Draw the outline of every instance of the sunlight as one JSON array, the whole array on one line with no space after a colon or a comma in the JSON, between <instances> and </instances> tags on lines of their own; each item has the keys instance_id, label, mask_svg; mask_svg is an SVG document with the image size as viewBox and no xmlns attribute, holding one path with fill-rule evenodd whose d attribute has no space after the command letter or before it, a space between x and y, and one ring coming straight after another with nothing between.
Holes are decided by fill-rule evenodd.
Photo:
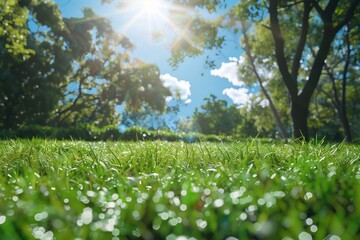
<instances>
[{"instance_id":1,"label":"sunlight","mask_svg":"<svg viewBox=\"0 0 360 240\"><path fill-rule=\"evenodd\" d=\"M168 10L168 4L163 0L131 0L133 1L128 0L128 2L122 6L121 6L120 10L133 16L131 18L124 27L125 32L136 24L140 24L142 27L144 24L148 26L148 31L154 31L166 25L167 17L166 17Z\"/></svg>"},{"instance_id":2,"label":"sunlight","mask_svg":"<svg viewBox=\"0 0 360 240\"><path fill-rule=\"evenodd\" d=\"M168 15L172 13L169 13L175 10L178 15L186 14L187 9L169 3L165 0L127 0L120 6L120 10L124 13L131 16L122 29L125 33L129 30L134 29L138 29L143 32L145 26L148 34L156 39L167 38L166 35L170 35L175 38L174 45L178 45L182 42L185 42L190 45L193 45L193 42L187 34L187 29L192 23L191 21L181 28L175 24L170 18L172 18Z\"/></svg>"},{"instance_id":3,"label":"sunlight","mask_svg":"<svg viewBox=\"0 0 360 240\"><path fill-rule=\"evenodd\" d=\"M149 16L158 17L156 16L161 15L165 14L162 12L165 11L165 7L164 6L165 2L158 0L144 0L139 3L142 9L141 11L146 13Z\"/></svg>"}]
</instances>

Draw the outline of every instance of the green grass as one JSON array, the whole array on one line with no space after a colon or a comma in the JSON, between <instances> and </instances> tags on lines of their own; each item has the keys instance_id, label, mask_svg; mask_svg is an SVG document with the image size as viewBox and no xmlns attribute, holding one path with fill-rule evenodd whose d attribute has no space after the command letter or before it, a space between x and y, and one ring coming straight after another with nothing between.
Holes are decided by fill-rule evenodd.
<instances>
[{"instance_id":1,"label":"green grass","mask_svg":"<svg viewBox=\"0 0 360 240\"><path fill-rule=\"evenodd\" d=\"M356 145L336 144L261 142L254 140L236 143L198 143L194 144L159 142L134 143L124 142L95 142L35 140L0 141L0 239L181 239L340 239L360 239L360 147Z\"/></svg>"}]
</instances>

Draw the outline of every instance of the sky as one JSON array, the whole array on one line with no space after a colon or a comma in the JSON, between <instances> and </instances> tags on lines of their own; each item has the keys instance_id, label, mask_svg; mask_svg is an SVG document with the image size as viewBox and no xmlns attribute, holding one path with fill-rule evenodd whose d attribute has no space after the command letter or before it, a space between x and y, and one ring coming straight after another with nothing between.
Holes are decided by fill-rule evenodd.
<instances>
[{"instance_id":1,"label":"sky","mask_svg":"<svg viewBox=\"0 0 360 240\"><path fill-rule=\"evenodd\" d=\"M229 32L223 32L227 40L226 45L222 50L220 56L215 56L215 52L208 52L211 58L215 59L216 67L210 70L205 64L206 56L200 56L196 58L188 58L175 69L170 66L168 61L171 55L169 48L179 30L170 22L166 16L166 7L164 0L126 0L121 2L129 3L122 9L118 8L119 0L114 0L114 4L101 4L101 0L56 0L64 17L82 17L81 10L85 7L91 7L99 15L108 18L111 22L113 27L118 33L126 35L135 45L135 49L132 54L133 59L137 58L146 63L156 64L160 70L160 77L166 87L169 87L172 92L178 91L183 101L179 117L185 117L190 116L194 113L195 107L199 108L204 102L204 98L209 97L211 93L215 95L220 99L224 99L230 103L234 103L240 106L248 102L250 94L237 74L237 66L244 61L240 56L243 52L239 45L239 37ZM154 41L154 32L161 36ZM234 4L235 0L228 0L227 5Z\"/></svg>"}]
</instances>

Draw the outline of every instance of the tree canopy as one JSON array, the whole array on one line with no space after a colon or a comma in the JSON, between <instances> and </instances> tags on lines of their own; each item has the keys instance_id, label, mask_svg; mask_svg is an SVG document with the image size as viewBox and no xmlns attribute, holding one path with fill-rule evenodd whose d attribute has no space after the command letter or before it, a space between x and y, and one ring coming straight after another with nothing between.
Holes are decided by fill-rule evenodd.
<instances>
[{"instance_id":1,"label":"tree canopy","mask_svg":"<svg viewBox=\"0 0 360 240\"><path fill-rule=\"evenodd\" d=\"M165 109L165 97L171 95L170 90L164 86L159 77L159 70L156 65L146 64L139 60L132 61L129 55L134 46L132 42L126 36L116 33L107 19L98 15L90 8L83 9L83 17L77 18L63 18L56 3L52 1L1 1L0 6L0 17L2 24L0 30L0 117L0 127L7 129L13 129L23 125L37 124L59 126L87 122L100 126L118 123L119 117L116 111L116 106L125 102L127 109L138 109L143 103L161 112Z\"/></svg>"},{"instance_id":2,"label":"tree canopy","mask_svg":"<svg viewBox=\"0 0 360 240\"><path fill-rule=\"evenodd\" d=\"M236 32L242 32L244 37L243 45L250 64L258 59L266 60L271 63L276 62L277 68L270 67L267 71L274 71L274 75L280 78L272 78L271 81L280 80L288 93L279 96L283 99L290 99L290 114L292 121L294 137L309 139L308 123L312 98L321 78L325 65L338 38L344 34L347 27L359 21L360 2L355 0L349 1L332 0L328 1L316 0L294 1L281 1L277 0L261 1L257 0L251 1L238 1L216 20L212 18L206 19L199 11L206 10L211 13L226 9L226 1L215 1L179 0L174 2L188 7L182 15L187 17L179 18L177 22L183 26L191 37L191 44L185 39L177 39L172 50L172 58L170 62L176 65L187 57L203 54L208 50L221 49L226 40L219 29L224 29ZM257 49L251 48L252 44L262 38L261 36L267 36L265 41L260 42ZM245 39L248 34L254 37L250 40ZM278 106L273 105L273 114L277 110ZM250 70L256 74L254 66ZM214 61L209 60L211 67ZM260 49L263 55L258 55ZM264 35L263 32L268 32L269 34ZM177 15L175 11L175 21Z\"/></svg>"}]
</instances>

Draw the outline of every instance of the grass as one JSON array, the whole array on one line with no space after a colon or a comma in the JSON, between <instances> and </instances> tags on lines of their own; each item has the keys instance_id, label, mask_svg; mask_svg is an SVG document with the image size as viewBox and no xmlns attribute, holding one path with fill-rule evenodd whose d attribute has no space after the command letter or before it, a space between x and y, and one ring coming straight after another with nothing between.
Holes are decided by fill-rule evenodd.
<instances>
[{"instance_id":1,"label":"grass","mask_svg":"<svg viewBox=\"0 0 360 240\"><path fill-rule=\"evenodd\" d=\"M160 142L148 142L144 143L60 141L32 139L34 140L0 141L0 239L195 239L360 239L360 147L356 145L313 143L298 143L262 142L255 140L233 143L199 143L193 144Z\"/></svg>"}]
</instances>

